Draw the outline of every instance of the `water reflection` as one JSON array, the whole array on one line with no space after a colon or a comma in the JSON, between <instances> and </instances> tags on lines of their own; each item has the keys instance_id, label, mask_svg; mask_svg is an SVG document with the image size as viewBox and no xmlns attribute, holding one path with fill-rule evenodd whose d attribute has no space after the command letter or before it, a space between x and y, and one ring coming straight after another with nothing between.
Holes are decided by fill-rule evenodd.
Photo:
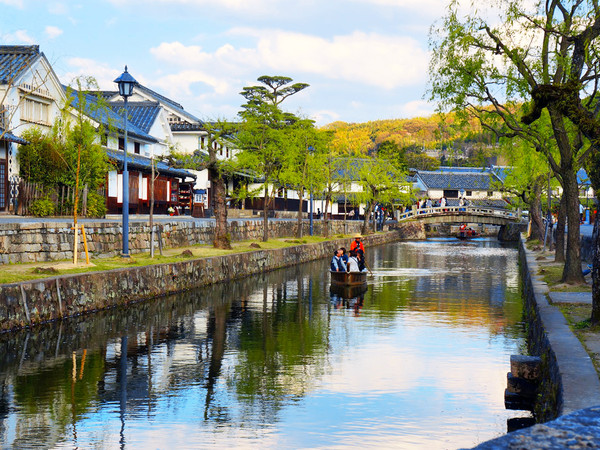
<instances>
[{"instance_id":1,"label":"water reflection","mask_svg":"<svg viewBox=\"0 0 600 450\"><path fill-rule=\"evenodd\" d=\"M229 446L292 447L364 446L450 448L472 445L505 432L506 416L502 401L509 356L521 343L521 311L515 250L490 241L431 240L423 243L403 243L369 250L369 265L374 273L368 288L344 289L330 287L323 261L136 305L0 337L0 444L1 448L59 447L146 448Z\"/></svg>"}]
</instances>

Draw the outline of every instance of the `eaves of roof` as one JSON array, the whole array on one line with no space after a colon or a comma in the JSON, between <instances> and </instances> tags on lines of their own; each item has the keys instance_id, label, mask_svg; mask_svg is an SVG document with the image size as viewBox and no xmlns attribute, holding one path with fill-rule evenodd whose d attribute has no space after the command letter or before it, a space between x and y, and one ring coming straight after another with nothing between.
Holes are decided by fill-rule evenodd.
<instances>
[{"instance_id":1,"label":"eaves of roof","mask_svg":"<svg viewBox=\"0 0 600 450\"><path fill-rule=\"evenodd\" d=\"M34 63L36 59L40 58L44 54L39 52L39 45L32 45L30 46L0 46L0 84L5 84L12 83L17 78Z\"/></svg>"},{"instance_id":2,"label":"eaves of roof","mask_svg":"<svg viewBox=\"0 0 600 450\"><path fill-rule=\"evenodd\" d=\"M24 145L28 143L28 141L9 132L3 132L5 131L1 128L0 128L0 132L1 138L2 140L10 142L19 144Z\"/></svg>"},{"instance_id":3,"label":"eaves of roof","mask_svg":"<svg viewBox=\"0 0 600 450\"><path fill-rule=\"evenodd\" d=\"M483 172L479 173L471 172L435 172L420 171L416 175L427 189L445 189L454 190L458 189L473 190L488 190L493 189L493 180L500 180L496 175L489 172Z\"/></svg>"},{"instance_id":4,"label":"eaves of roof","mask_svg":"<svg viewBox=\"0 0 600 450\"><path fill-rule=\"evenodd\" d=\"M128 102L128 116L129 122L141 129L146 133L149 133L151 128L160 112L160 106L158 102ZM124 102L110 102L110 108L117 114L122 115L124 108Z\"/></svg>"},{"instance_id":5,"label":"eaves of roof","mask_svg":"<svg viewBox=\"0 0 600 450\"><path fill-rule=\"evenodd\" d=\"M188 118L193 122L202 123L202 121L193 115L186 111L184 109L182 105L142 85L139 84L135 87L145 92L160 102L164 103Z\"/></svg>"},{"instance_id":6,"label":"eaves of roof","mask_svg":"<svg viewBox=\"0 0 600 450\"><path fill-rule=\"evenodd\" d=\"M157 173L164 174L185 179L189 177L195 179L198 177L196 175L184 169L173 168L166 163L162 161L155 160L155 166ZM150 172L152 159L138 154L127 153L127 161L128 167L143 170ZM124 155L123 150L107 149L105 150L110 158L118 163L123 163Z\"/></svg>"},{"instance_id":7,"label":"eaves of roof","mask_svg":"<svg viewBox=\"0 0 600 450\"><path fill-rule=\"evenodd\" d=\"M93 120L105 126L110 126L117 129L119 132L124 133L125 125L124 117L109 108L94 108L93 106L97 104L97 99L95 95L91 94L85 94L84 114ZM134 124L128 122L127 127L127 132L130 137L136 138L147 143L157 143L158 140L141 129ZM71 107L78 108L79 98L76 91L71 89Z\"/></svg>"}]
</instances>

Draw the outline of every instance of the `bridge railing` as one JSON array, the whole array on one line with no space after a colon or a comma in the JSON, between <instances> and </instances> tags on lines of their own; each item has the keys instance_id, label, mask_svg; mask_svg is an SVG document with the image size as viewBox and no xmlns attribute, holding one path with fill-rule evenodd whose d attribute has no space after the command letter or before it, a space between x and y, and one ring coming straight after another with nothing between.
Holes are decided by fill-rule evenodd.
<instances>
[{"instance_id":1,"label":"bridge railing","mask_svg":"<svg viewBox=\"0 0 600 450\"><path fill-rule=\"evenodd\" d=\"M446 216L469 215L490 217L494 217L517 221L521 220L521 216L520 211L510 210L506 209L481 206L451 206L422 208L418 209L414 205L413 208L402 213L398 217L398 221L402 221L436 216Z\"/></svg>"}]
</instances>

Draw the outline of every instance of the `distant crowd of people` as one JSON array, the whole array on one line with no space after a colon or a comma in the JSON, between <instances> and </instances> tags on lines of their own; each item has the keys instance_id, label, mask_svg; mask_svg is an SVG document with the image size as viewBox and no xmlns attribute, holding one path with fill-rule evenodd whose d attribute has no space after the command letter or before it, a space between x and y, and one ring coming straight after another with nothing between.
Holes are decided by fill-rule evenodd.
<instances>
[{"instance_id":1,"label":"distant crowd of people","mask_svg":"<svg viewBox=\"0 0 600 450\"><path fill-rule=\"evenodd\" d=\"M415 205L417 210L425 209L430 208L444 208L448 206L448 202L447 197L443 196L437 200L433 200L430 198L422 199L418 200ZM470 201L461 195L458 199L458 207L460 208L465 207L470 205ZM458 210L461 211L461 209Z\"/></svg>"}]
</instances>

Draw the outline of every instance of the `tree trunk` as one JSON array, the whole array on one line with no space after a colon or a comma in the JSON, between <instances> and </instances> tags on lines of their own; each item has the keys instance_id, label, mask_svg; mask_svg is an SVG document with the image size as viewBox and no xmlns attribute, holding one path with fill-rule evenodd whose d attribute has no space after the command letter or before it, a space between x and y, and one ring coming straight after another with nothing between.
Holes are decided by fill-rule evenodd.
<instances>
[{"instance_id":1,"label":"tree trunk","mask_svg":"<svg viewBox=\"0 0 600 450\"><path fill-rule=\"evenodd\" d=\"M301 239L303 235L303 207L302 209L303 203L303 199L304 189L300 188L302 189L299 189L299 203L297 219L297 223L296 238Z\"/></svg>"},{"instance_id":2,"label":"tree trunk","mask_svg":"<svg viewBox=\"0 0 600 450\"><path fill-rule=\"evenodd\" d=\"M556 235L555 262L565 263L565 235L566 215L567 211L566 204L566 198L564 194L561 198L556 229Z\"/></svg>"},{"instance_id":3,"label":"tree trunk","mask_svg":"<svg viewBox=\"0 0 600 450\"><path fill-rule=\"evenodd\" d=\"M225 179L220 175L218 171L213 168L209 170L209 173L213 192L215 223L215 231L213 245L215 248L224 249L232 249L228 230L226 196L226 190Z\"/></svg>"},{"instance_id":4,"label":"tree trunk","mask_svg":"<svg viewBox=\"0 0 600 450\"><path fill-rule=\"evenodd\" d=\"M531 223L532 223L531 229L530 240L537 240L542 241L544 236L544 231L543 222L541 214L541 186L537 182L532 188L533 191L529 203Z\"/></svg>"},{"instance_id":5,"label":"tree trunk","mask_svg":"<svg viewBox=\"0 0 600 450\"><path fill-rule=\"evenodd\" d=\"M154 195L155 173L154 158L152 155L151 164L151 173L150 196L149 224L151 230L150 249L150 257L154 259L154 248L155 234L153 217L154 213L154 202L155 200Z\"/></svg>"},{"instance_id":6,"label":"tree trunk","mask_svg":"<svg viewBox=\"0 0 600 450\"><path fill-rule=\"evenodd\" d=\"M564 194L566 198L567 222L567 239L566 258L561 281L569 284L583 283L584 279L581 268L580 241L580 224L578 188L576 173L574 170L566 170L562 173Z\"/></svg>"},{"instance_id":7,"label":"tree trunk","mask_svg":"<svg viewBox=\"0 0 600 450\"><path fill-rule=\"evenodd\" d=\"M263 242L267 242L268 240L268 207L269 199L268 190L268 186L265 182L264 192L263 213Z\"/></svg>"},{"instance_id":8,"label":"tree trunk","mask_svg":"<svg viewBox=\"0 0 600 450\"><path fill-rule=\"evenodd\" d=\"M600 227L598 217L594 221L593 240L592 287L592 306L591 323L594 324L600 323Z\"/></svg>"},{"instance_id":9,"label":"tree trunk","mask_svg":"<svg viewBox=\"0 0 600 450\"><path fill-rule=\"evenodd\" d=\"M369 218L373 209L374 205L374 201L369 204L369 208L365 211L365 214L361 231L363 235L366 235L368 232Z\"/></svg>"},{"instance_id":10,"label":"tree trunk","mask_svg":"<svg viewBox=\"0 0 600 450\"><path fill-rule=\"evenodd\" d=\"M327 238L329 237L329 223L328 212L330 201L330 195L329 193L326 197L325 201L325 205L323 213L324 214L323 219L323 223L324 227L323 232L324 237Z\"/></svg>"}]
</instances>

